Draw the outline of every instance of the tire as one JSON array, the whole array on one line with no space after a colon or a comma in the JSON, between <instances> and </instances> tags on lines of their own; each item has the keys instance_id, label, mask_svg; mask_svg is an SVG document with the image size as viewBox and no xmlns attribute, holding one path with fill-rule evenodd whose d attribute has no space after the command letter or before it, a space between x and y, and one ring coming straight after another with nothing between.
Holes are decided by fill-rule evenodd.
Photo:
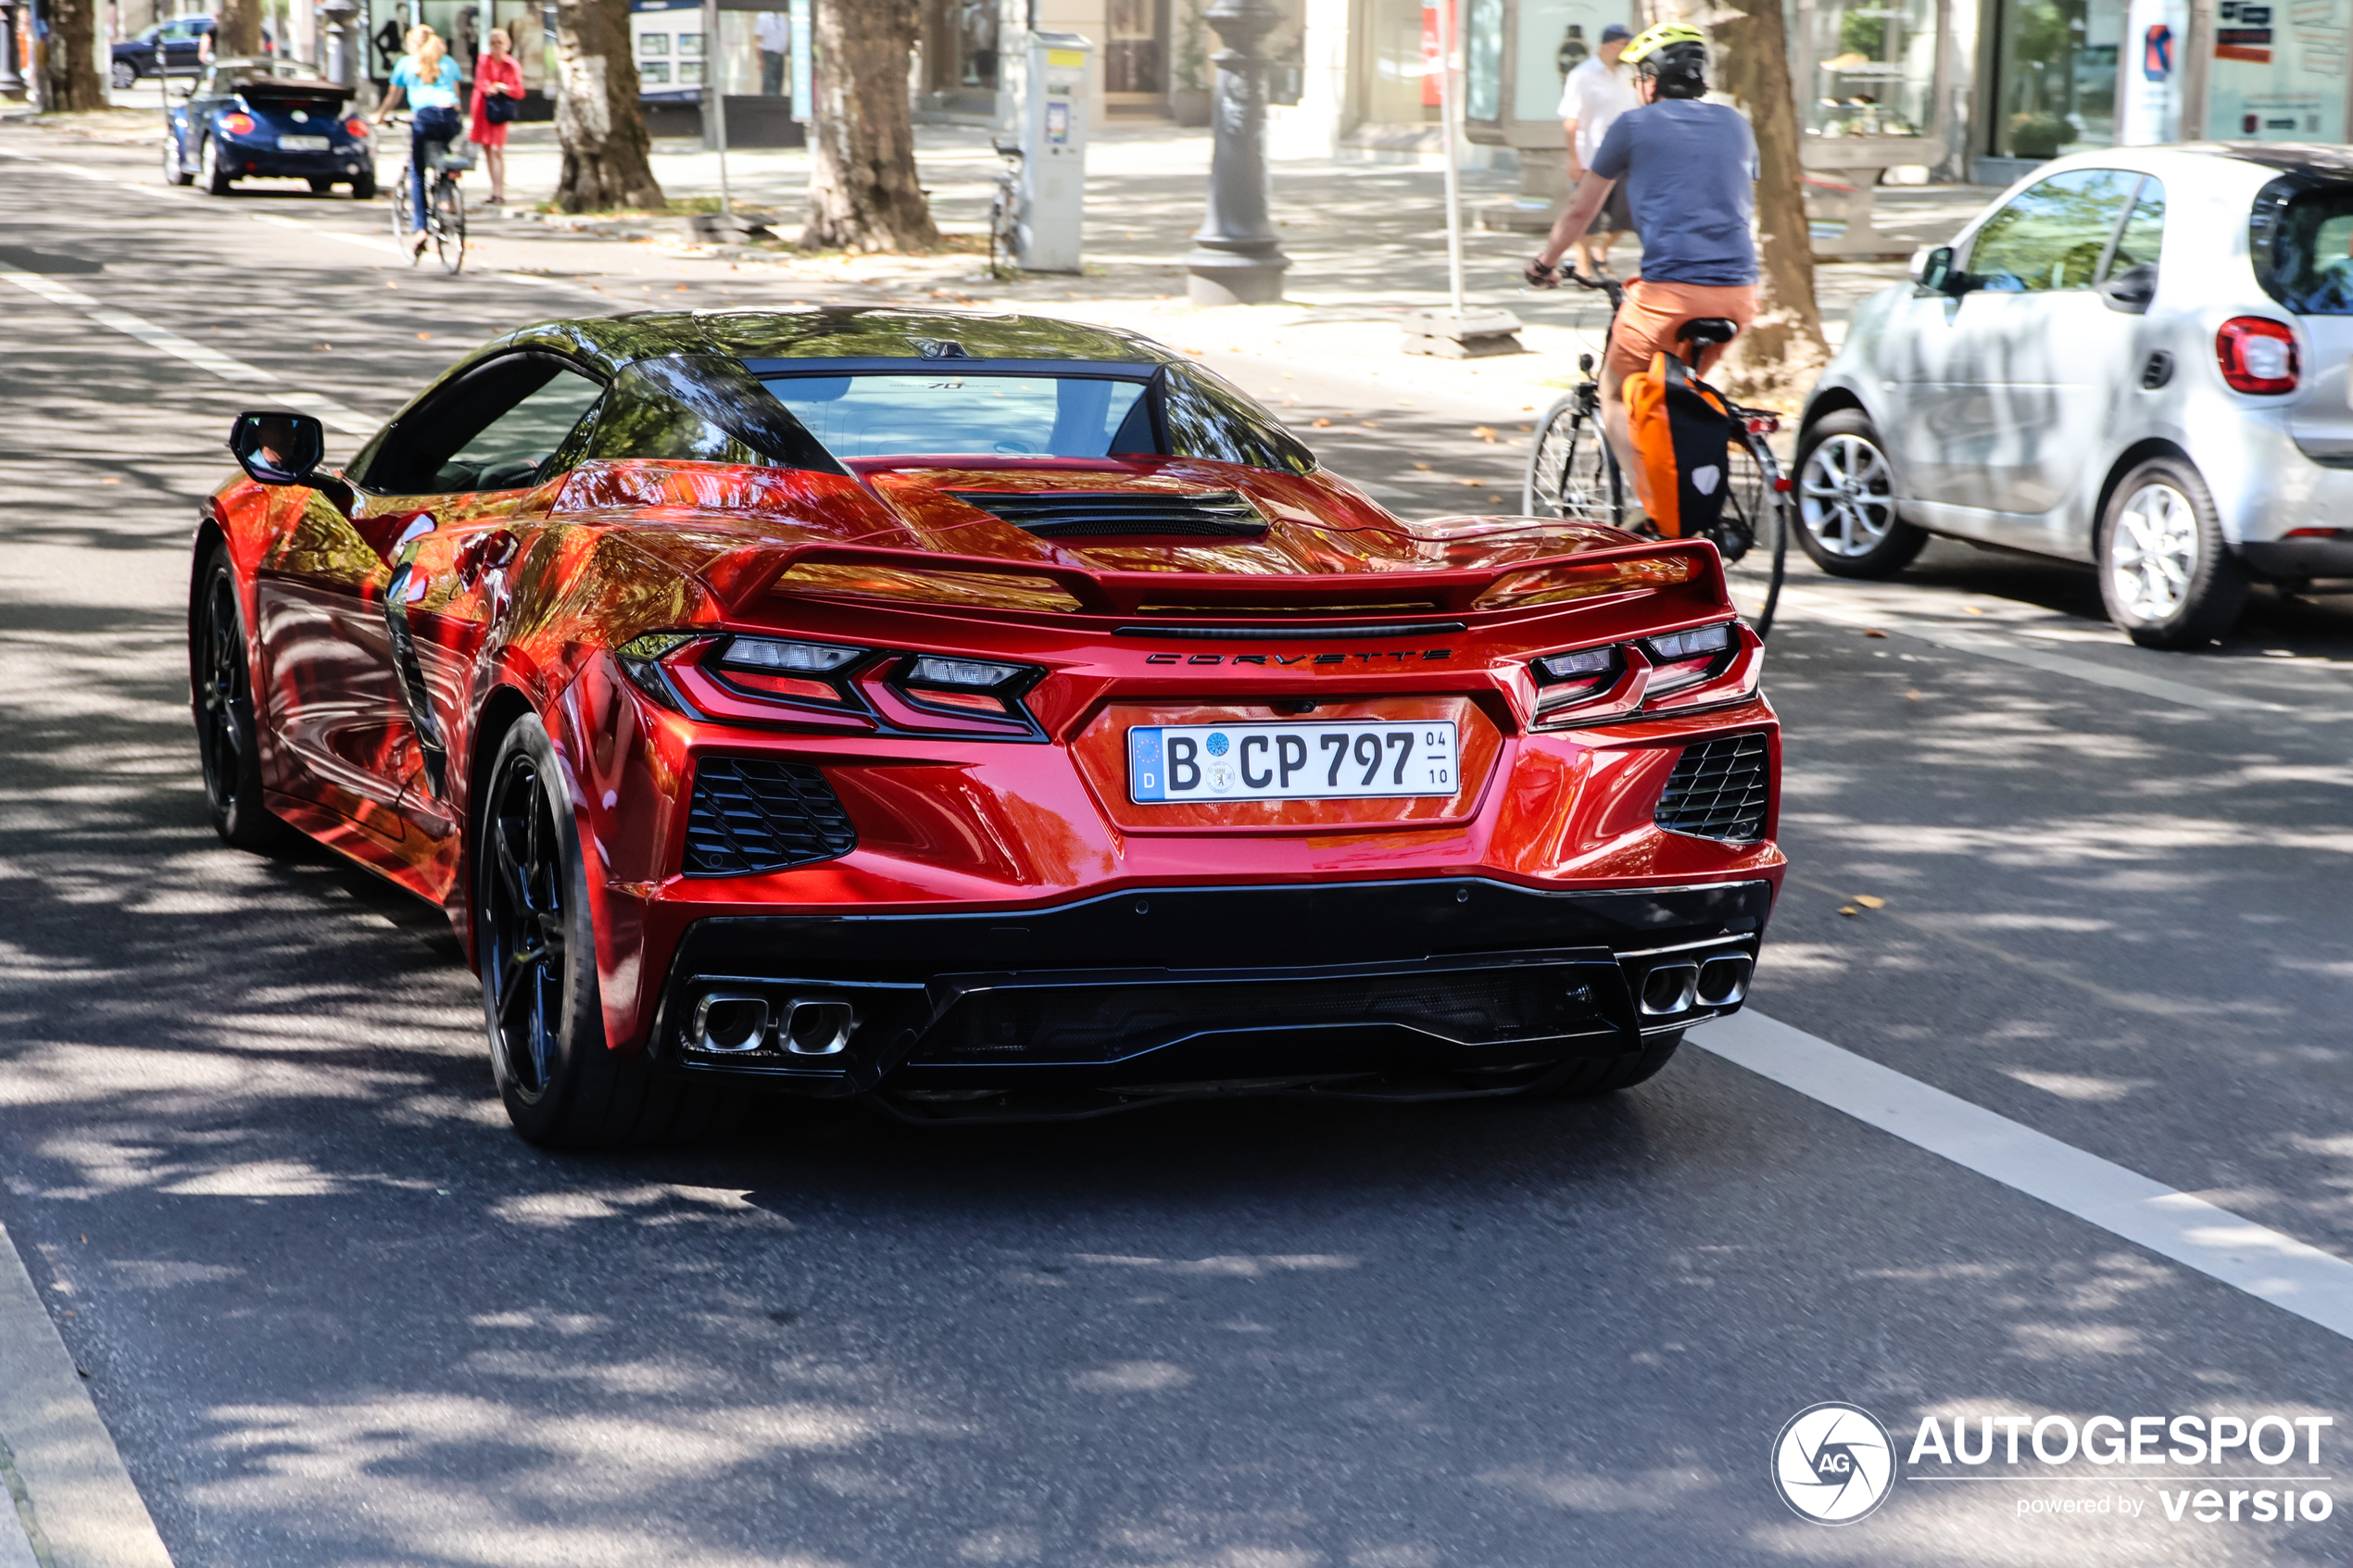
<instances>
[{"instance_id":1,"label":"tire","mask_svg":"<svg viewBox=\"0 0 2353 1568\"><path fill-rule=\"evenodd\" d=\"M226 196L231 193L233 182L220 168L216 139L208 134L203 140L200 155L200 163L197 183L206 194L216 196Z\"/></svg>"},{"instance_id":2,"label":"tire","mask_svg":"<svg viewBox=\"0 0 2353 1568\"><path fill-rule=\"evenodd\" d=\"M190 185L195 178L183 169L179 146L176 136L167 133L162 145L162 168L166 184L183 187Z\"/></svg>"},{"instance_id":3,"label":"tire","mask_svg":"<svg viewBox=\"0 0 2353 1568\"><path fill-rule=\"evenodd\" d=\"M1801 437L1797 455L1795 485L1798 543L1818 567L1831 575L1861 579L1890 578L1910 563L1928 541L1926 532L1902 520L1893 486L1893 472L1878 433L1867 416L1857 409L1839 409L1808 427Z\"/></svg>"},{"instance_id":4,"label":"tire","mask_svg":"<svg viewBox=\"0 0 2353 1568\"><path fill-rule=\"evenodd\" d=\"M585 861L558 757L538 717L526 714L505 734L488 771L472 841L476 940L494 1078L515 1131L528 1142L552 1149L605 1149L690 1139L714 1130L723 1106L718 1088L663 1072L644 1054L626 1060L609 1047L604 1027Z\"/></svg>"},{"instance_id":5,"label":"tire","mask_svg":"<svg viewBox=\"0 0 2353 1568\"><path fill-rule=\"evenodd\" d=\"M1625 517L1622 477L1581 391L1561 398L1547 411L1532 442L1523 484L1523 515L1561 518L1611 527L1623 527Z\"/></svg>"},{"instance_id":6,"label":"tire","mask_svg":"<svg viewBox=\"0 0 2353 1568\"><path fill-rule=\"evenodd\" d=\"M354 177L350 182L350 193L353 199L359 201L373 200L378 191L373 174L370 172Z\"/></svg>"},{"instance_id":7,"label":"tire","mask_svg":"<svg viewBox=\"0 0 2353 1568\"><path fill-rule=\"evenodd\" d=\"M134 63L127 59L116 59L112 65L110 74L111 86L118 91L126 91L134 88L140 79L140 73Z\"/></svg>"},{"instance_id":8,"label":"tire","mask_svg":"<svg viewBox=\"0 0 2353 1568\"><path fill-rule=\"evenodd\" d=\"M324 196L332 193L334 182L331 178L320 177L310 177L308 182L312 194Z\"/></svg>"},{"instance_id":9,"label":"tire","mask_svg":"<svg viewBox=\"0 0 2353 1568\"><path fill-rule=\"evenodd\" d=\"M457 182L449 180L435 186L428 194L434 205L438 226L435 235L435 249L446 272L454 275L460 271L464 260L465 218L463 199Z\"/></svg>"},{"instance_id":10,"label":"tire","mask_svg":"<svg viewBox=\"0 0 2353 1568\"><path fill-rule=\"evenodd\" d=\"M1529 1100L1595 1098L1630 1088L1655 1076L1668 1064L1684 1036L1681 1030L1650 1038L1639 1050L1617 1056L1571 1059L1516 1097Z\"/></svg>"},{"instance_id":11,"label":"tire","mask_svg":"<svg viewBox=\"0 0 2353 1568\"><path fill-rule=\"evenodd\" d=\"M2223 539L2210 495L2195 469L2183 458L2162 458L2137 465L2116 487L2103 514L2098 543L2100 587L2110 619L2142 646L2173 650L2203 647L2228 633L2236 622L2248 595L2248 574Z\"/></svg>"},{"instance_id":12,"label":"tire","mask_svg":"<svg viewBox=\"0 0 2353 1568\"><path fill-rule=\"evenodd\" d=\"M1730 584L1755 594L1759 603L1749 622L1761 638L1769 635L1784 578L1791 508L1786 495L1778 489L1779 470L1763 438L1743 432L1730 445L1728 456L1725 504L1717 541Z\"/></svg>"},{"instance_id":13,"label":"tire","mask_svg":"<svg viewBox=\"0 0 2353 1568\"><path fill-rule=\"evenodd\" d=\"M410 241L414 230L413 199L411 184L405 167L393 186L388 216L394 241L405 246Z\"/></svg>"},{"instance_id":14,"label":"tire","mask_svg":"<svg viewBox=\"0 0 2353 1568\"><path fill-rule=\"evenodd\" d=\"M220 839L234 847L260 851L283 843L287 831L264 804L251 684L249 649L233 569L224 547L214 545L196 580L190 605L190 658L191 696L208 814Z\"/></svg>"}]
</instances>

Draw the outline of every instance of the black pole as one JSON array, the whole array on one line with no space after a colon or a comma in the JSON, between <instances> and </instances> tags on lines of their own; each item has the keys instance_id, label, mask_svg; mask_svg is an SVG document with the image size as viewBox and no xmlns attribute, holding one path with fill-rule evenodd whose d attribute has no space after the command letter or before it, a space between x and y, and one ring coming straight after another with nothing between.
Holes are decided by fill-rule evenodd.
<instances>
[{"instance_id":1,"label":"black pole","mask_svg":"<svg viewBox=\"0 0 2353 1568\"><path fill-rule=\"evenodd\" d=\"M1289 265L1269 220L1270 188L1265 144L1267 63L1261 50L1265 34L1282 20L1282 13L1268 0L1217 0L1202 16L1225 45L1213 57L1216 68L1212 112L1214 148L1204 221L1194 236L1195 248L1183 258L1189 272L1189 297L1195 306L1271 303L1282 297L1283 274Z\"/></svg>"}]
</instances>

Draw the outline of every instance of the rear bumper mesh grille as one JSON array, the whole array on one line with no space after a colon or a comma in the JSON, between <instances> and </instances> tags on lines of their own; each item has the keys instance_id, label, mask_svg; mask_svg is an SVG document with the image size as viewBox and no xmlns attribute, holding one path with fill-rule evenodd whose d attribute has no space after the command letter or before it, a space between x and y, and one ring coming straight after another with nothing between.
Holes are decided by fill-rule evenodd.
<instances>
[{"instance_id":1,"label":"rear bumper mesh grille","mask_svg":"<svg viewBox=\"0 0 2353 1568\"><path fill-rule=\"evenodd\" d=\"M1242 494L1231 490L1182 493L1099 491L1035 493L950 491L951 496L1042 537L1105 535L1166 535L1255 538L1266 532L1266 521Z\"/></svg>"},{"instance_id":2,"label":"rear bumper mesh grille","mask_svg":"<svg viewBox=\"0 0 2353 1568\"><path fill-rule=\"evenodd\" d=\"M687 875L717 876L767 872L842 856L855 847L856 834L839 801L816 767L742 758L705 757L698 763L690 801L684 870Z\"/></svg>"},{"instance_id":3,"label":"rear bumper mesh grille","mask_svg":"<svg viewBox=\"0 0 2353 1568\"><path fill-rule=\"evenodd\" d=\"M1669 776L1654 816L1658 826L1670 832L1736 842L1754 842L1763 836L1768 801L1768 746L1764 735L1752 734L1706 741L1683 749Z\"/></svg>"}]
</instances>

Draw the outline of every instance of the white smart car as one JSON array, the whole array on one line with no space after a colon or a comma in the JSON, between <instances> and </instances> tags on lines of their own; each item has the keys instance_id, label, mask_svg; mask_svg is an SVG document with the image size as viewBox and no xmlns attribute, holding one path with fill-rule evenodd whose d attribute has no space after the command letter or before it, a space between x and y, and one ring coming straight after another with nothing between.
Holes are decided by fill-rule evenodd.
<instances>
[{"instance_id":1,"label":"white smart car","mask_svg":"<svg viewBox=\"0 0 2353 1568\"><path fill-rule=\"evenodd\" d=\"M1932 533L2095 564L2110 615L2141 644L2200 647L2230 629L2252 580L2299 587L2317 578L2353 577L2353 152L2316 145L2210 144L2080 153L2044 166L1974 220L1955 242L1915 256L1912 282L1884 289L1857 308L1842 349L1808 399L1798 445L1799 540L1813 560L1834 575L1882 576L1902 569Z\"/></svg>"}]
</instances>

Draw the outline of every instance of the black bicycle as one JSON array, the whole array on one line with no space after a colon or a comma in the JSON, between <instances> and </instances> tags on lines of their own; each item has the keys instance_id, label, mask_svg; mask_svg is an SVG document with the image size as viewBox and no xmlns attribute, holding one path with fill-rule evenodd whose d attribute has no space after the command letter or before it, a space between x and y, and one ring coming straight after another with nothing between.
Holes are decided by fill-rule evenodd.
<instances>
[{"instance_id":1,"label":"black bicycle","mask_svg":"<svg viewBox=\"0 0 2353 1568\"><path fill-rule=\"evenodd\" d=\"M462 268L466 243L466 218L458 177L475 167L471 155L454 150L450 144L428 142L429 164L423 226L446 271L455 275ZM418 216L413 209L411 158L405 158L392 187L391 223L395 242L409 247L418 231ZM422 256L420 249L410 252L412 264Z\"/></svg>"},{"instance_id":2,"label":"black bicycle","mask_svg":"<svg viewBox=\"0 0 2353 1568\"><path fill-rule=\"evenodd\" d=\"M1769 411L1728 404L1735 430L1728 447L1725 504L1716 523L1699 533L1717 546L1731 583L1761 596L1762 608L1750 621L1760 638L1769 633L1782 583L1791 529L1789 486L1766 440L1780 428L1779 417ZM1548 409L1535 430L1524 481L1522 514L1557 517L1617 528L1628 528L1626 481L1603 433L1595 356L1579 356L1580 382ZM1685 323L1681 332L1685 362L1696 372L1699 358L1710 344L1729 342L1736 330L1727 320L1706 319ZM1589 278L1564 268L1560 280L1608 296L1612 326L1624 297L1622 285L1613 277ZM1650 532L1638 521L1632 531Z\"/></svg>"}]
</instances>

